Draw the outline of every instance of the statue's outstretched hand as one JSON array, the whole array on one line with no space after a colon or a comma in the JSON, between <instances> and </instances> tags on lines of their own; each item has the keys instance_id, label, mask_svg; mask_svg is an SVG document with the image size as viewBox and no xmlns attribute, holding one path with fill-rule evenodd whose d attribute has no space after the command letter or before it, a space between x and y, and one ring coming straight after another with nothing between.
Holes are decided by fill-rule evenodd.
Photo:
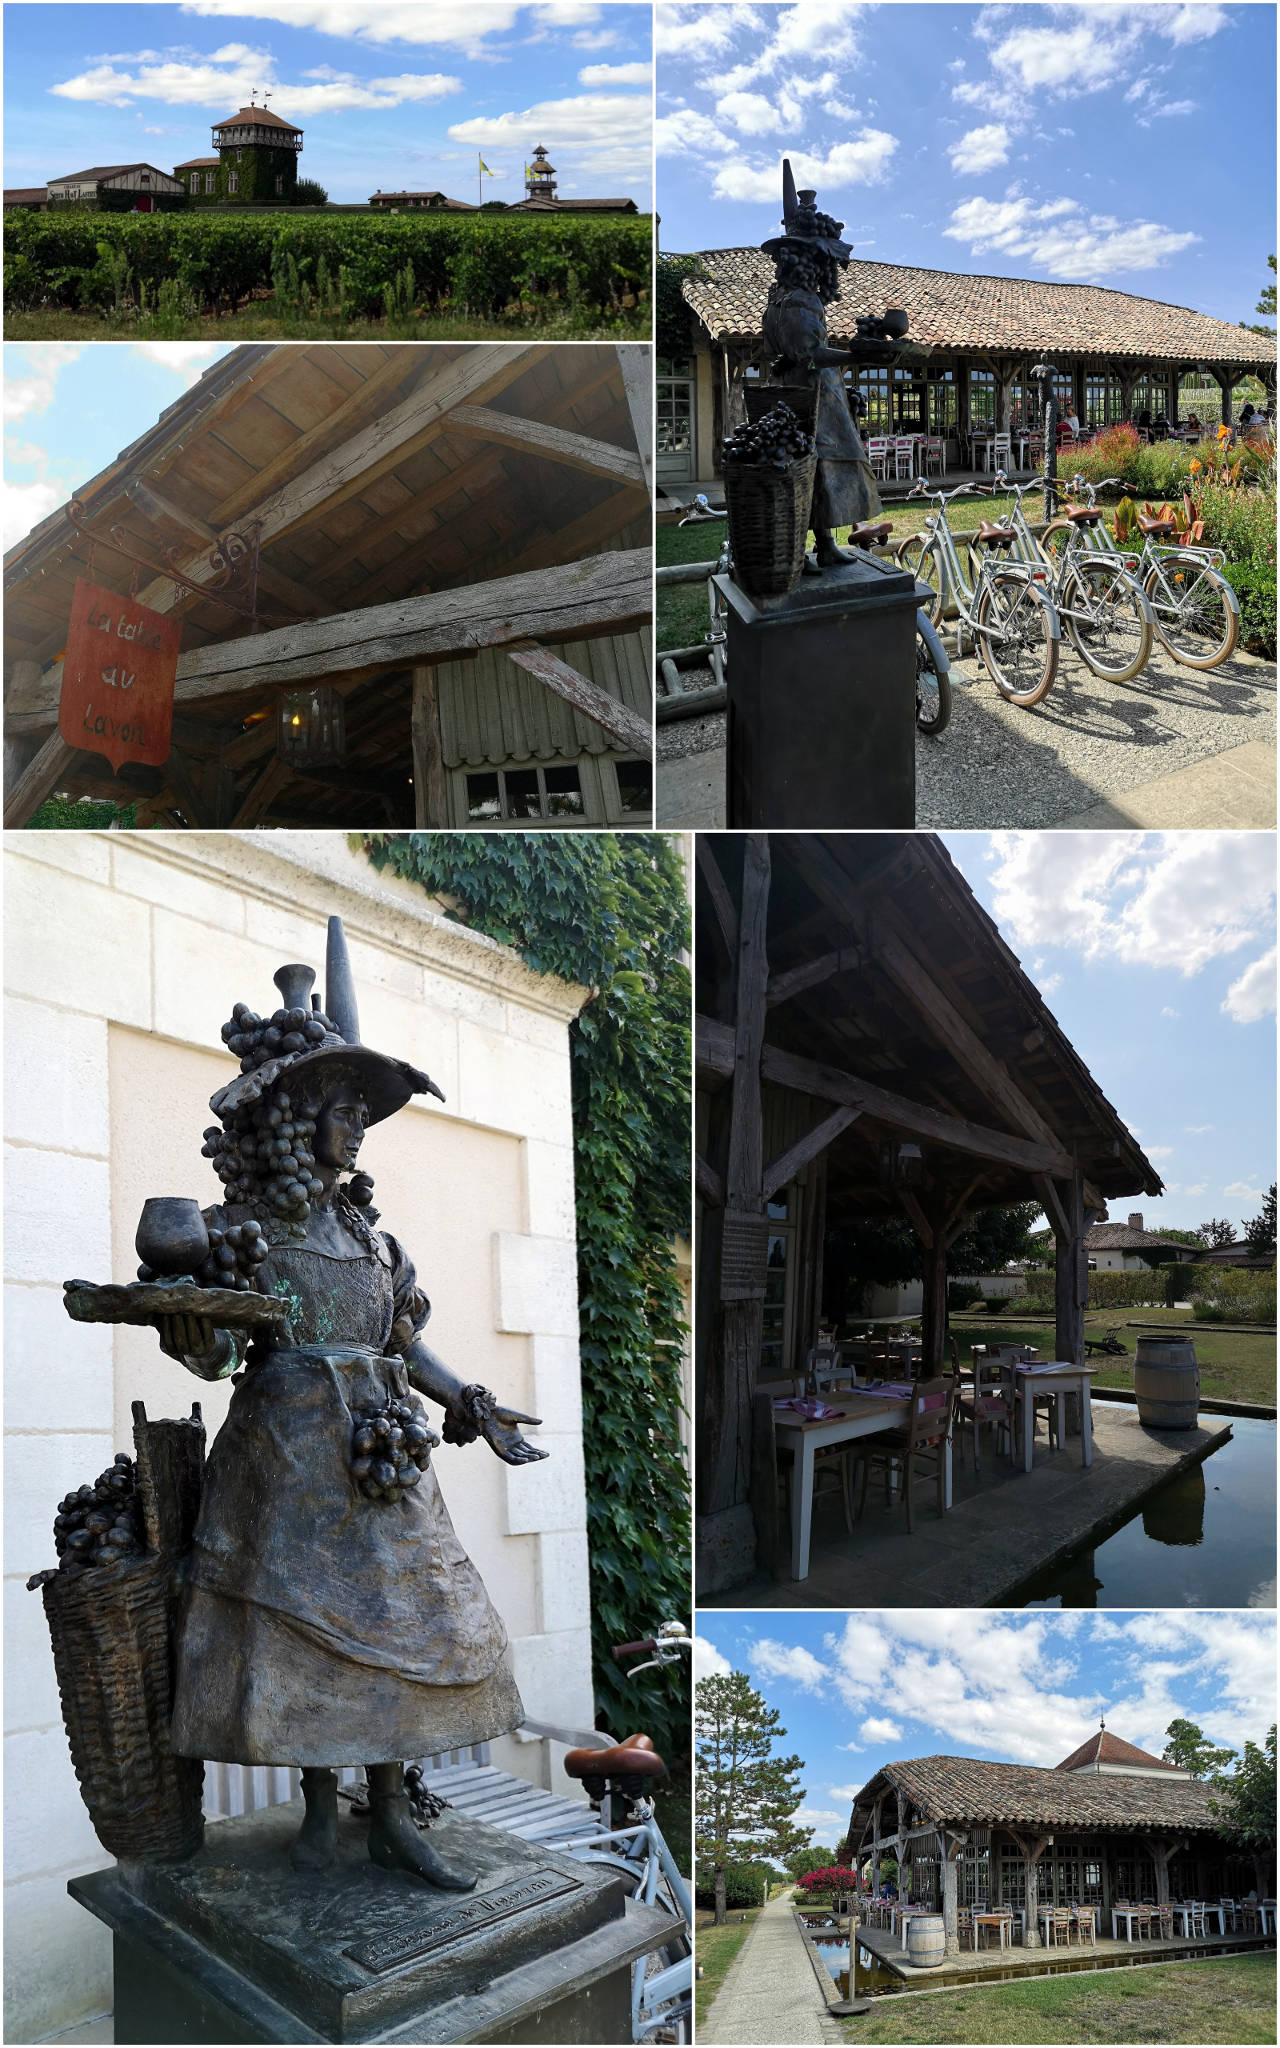
<instances>
[{"instance_id":1,"label":"statue's outstretched hand","mask_svg":"<svg viewBox=\"0 0 1280 2048\"><path fill-rule=\"evenodd\" d=\"M513 1465L536 1461L547 1457L547 1451L530 1443L519 1433L518 1424L538 1425L539 1419L502 1406L495 1406L492 1412L484 1417L480 1425L480 1432L493 1450L503 1461Z\"/></svg>"},{"instance_id":2,"label":"statue's outstretched hand","mask_svg":"<svg viewBox=\"0 0 1280 2048\"><path fill-rule=\"evenodd\" d=\"M204 1380L215 1380L224 1376L234 1363L235 1349L228 1334L218 1329L208 1318L195 1315L175 1314L157 1317L156 1326L161 1349Z\"/></svg>"}]
</instances>

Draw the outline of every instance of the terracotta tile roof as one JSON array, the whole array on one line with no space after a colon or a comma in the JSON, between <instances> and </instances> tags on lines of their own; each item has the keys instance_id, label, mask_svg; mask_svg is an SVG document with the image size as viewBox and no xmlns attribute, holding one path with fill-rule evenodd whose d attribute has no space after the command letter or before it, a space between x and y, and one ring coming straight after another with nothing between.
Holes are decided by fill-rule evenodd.
<instances>
[{"instance_id":1,"label":"terracotta tile roof","mask_svg":"<svg viewBox=\"0 0 1280 2048\"><path fill-rule=\"evenodd\" d=\"M91 167L76 173L66 174L49 181L51 185L80 181L105 181L117 176L136 171L147 170L163 177L170 177L169 173L161 171L156 166L143 162Z\"/></svg>"},{"instance_id":2,"label":"terracotta tile roof","mask_svg":"<svg viewBox=\"0 0 1280 2048\"><path fill-rule=\"evenodd\" d=\"M34 188L5 188L3 194L3 204L29 204L47 199L47 187L41 186Z\"/></svg>"},{"instance_id":3,"label":"terracotta tile roof","mask_svg":"<svg viewBox=\"0 0 1280 2048\"><path fill-rule=\"evenodd\" d=\"M543 211L554 213L568 213L580 211L639 212L636 202L628 197L553 199L534 197L511 203L509 210Z\"/></svg>"},{"instance_id":4,"label":"terracotta tile roof","mask_svg":"<svg viewBox=\"0 0 1280 2048\"><path fill-rule=\"evenodd\" d=\"M933 1756L887 1764L859 1792L853 1815L869 1811L872 1798L890 1786L902 1793L928 1822L1029 1825L1103 1831L1139 1828L1218 1830L1222 1823L1209 1811L1210 1788L1199 1781L1171 1774L1168 1780L1071 1772L953 1756Z\"/></svg>"},{"instance_id":5,"label":"terracotta tile roof","mask_svg":"<svg viewBox=\"0 0 1280 2048\"><path fill-rule=\"evenodd\" d=\"M910 314L909 339L940 348L1027 353L1048 351L1104 357L1253 364L1275 363L1275 341L1191 310L1101 286L951 273L854 258L841 278L841 296L828 310L828 333L833 343L853 336L855 316L899 306ZM757 338L774 266L756 249L735 248L701 252L701 272L684 280L684 297L712 337L739 341Z\"/></svg>"},{"instance_id":6,"label":"terracotta tile roof","mask_svg":"<svg viewBox=\"0 0 1280 2048\"><path fill-rule=\"evenodd\" d=\"M213 124L215 130L233 127L238 125L276 127L294 134L302 134L302 130L293 126L273 111L265 107L252 107L247 109L242 108L234 115Z\"/></svg>"},{"instance_id":7,"label":"terracotta tile roof","mask_svg":"<svg viewBox=\"0 0 1280 2048\"><path fill-rule=\"evenodd\" d=\"M220 168L221 160L217 155L201 157L186 160L175 167L175 171L193 168Z\"/></svg>"},{"instance_id":8,"label":"terracotta tile roof","mask_svg":"<svg viewBox=\"0 0 1280 2048\"><path fill-rule=\"evenodd\" d=\"M1070 1771L1092 1762L1137 1764L1147 1768L1156 1767L1165 1770L1175 1770L1175 1766L1127 1742L1105 1729L1100 1729L1056 1768L1062 1771Z\"/></svg>"}]
</instances>

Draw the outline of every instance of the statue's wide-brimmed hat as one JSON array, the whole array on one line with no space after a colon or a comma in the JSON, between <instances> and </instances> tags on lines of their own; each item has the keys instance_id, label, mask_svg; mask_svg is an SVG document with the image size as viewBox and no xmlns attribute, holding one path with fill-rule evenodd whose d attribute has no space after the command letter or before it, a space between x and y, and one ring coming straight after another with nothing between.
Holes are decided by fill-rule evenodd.
<instances>
[{"instance_id":1,"label":"statue's wide-brimmed hat","mask_svg":"<svg viewBox=\"0 0 1280 2048\"><path fill-rule=\"evenodd\" d=\"M775 256L782 250L807 247L822 250L842 265L852 258L853 247L842 239L843 222L817 210L815 190L807 189L797 193L789 160L783 159L783 235L770 238L760 246L763 253Z\"/></svg>"},{"instance_id":2,"label":"statue's wide-brimmed hat","mask_svg":"<svg viewBox=\"0 0 1280 2048\"><path fill-rule=\"evenodd\" d=\"M398 1058L376 1052L360 1042L355 989L341 919L329 919L326 965L326 1016L331 1027L317 1041L295 1049L265 1052L248 1071L244 1071L210 1098L210 1107L223 1123L238 1111L253 1106L285 1083L311 1088L317 1084L326 1091L349 1082L367 1104L369 1124L384 1120L406 1105L415 1094L428 1093L444 1101L443 1091L424 1073ZM286 1010L306 1011L315 974L309 966L287 965L273 976Z\"/></svg>"}]
</instances>

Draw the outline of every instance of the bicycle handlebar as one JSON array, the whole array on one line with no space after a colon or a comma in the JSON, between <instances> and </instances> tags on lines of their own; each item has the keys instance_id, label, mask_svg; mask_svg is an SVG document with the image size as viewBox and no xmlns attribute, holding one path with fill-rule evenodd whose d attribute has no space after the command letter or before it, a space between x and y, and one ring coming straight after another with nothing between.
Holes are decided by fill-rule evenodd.
<instances>
[{"instance_id":1,"label":"bicycle handlebar","mask_svg":"<svg viewBox=\"0 0 1280 2048\"><path fill-rule=\"evenodd\" d=\"M974 481L960 483L949 492L929 491L925 488L925 479L921 478L907 495L909 497L924 497L942 507L956 496L972 492L976 494L990 494L990 487Z\"/></svg>"},{"instance_id":2,"label":"bicycle handlebar","mask_svg":"<svg viewBox=\"0 0 1280 2048\"><path fill-rule=\"evenodd\" d=\"M659 1647L655 1639L650 1638L613 1646L612 1653L617 1660L628 1654L645 1651L652 1651Z\"/></svg>"}]
</instances>

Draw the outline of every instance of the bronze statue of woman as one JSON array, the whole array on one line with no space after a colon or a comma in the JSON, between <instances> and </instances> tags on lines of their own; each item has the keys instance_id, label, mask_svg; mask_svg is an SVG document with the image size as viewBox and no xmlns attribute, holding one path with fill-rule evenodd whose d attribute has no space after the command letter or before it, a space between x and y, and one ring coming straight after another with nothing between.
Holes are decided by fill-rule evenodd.
<instances>
[{"instance_id":1,"label":"bronze statue of woman","mask_svg":"<svg viewBox=\"0 0 1280 2048\"><path fill-rule=\"evenodd\" d=\"M840 371L855 359L855 352L828 346L825 307L839 296L839 271L848 264L853 248L841 239L842 223L816 209L816 193L796 190L789 162L783 162L784 233L760 246L774 260L775 272L762 321L763 339L772 356L770 377L790 386L807 385L815 394L814 432L817 463L810 517L818 569L832 567L850 558L835 544L834 529L857 526L880 510L880 498Z\"/></svg>"},{"instance_id":2,"label":"bronze statue of woman","mask_svg":"<svg viewBox=\"0 0 1280 2048\"><path fill-rule=\"evenodd\" d=\"M253 1325L252 1337L189 1315L160 1318L161 1347L203 1380L237 1374L228 1416L211 1449L179 1622L172 1742L176 1754L235 1763L300 1766L306 1815L291 1855L299 1868L325 1868L337 1855L337 1767L364 1765L371 1808L369 1851L375 1863L447 1889L470 1890L476 1874L447 1864L416 1824L403 1777L406 1760L491 1739L519 1725L524 1710L504 1656L508 1636L452 1526L429 1460L436 1438L414 1393L443 1407L445 1439L463 1444L481 1437L508 1464L545 1457L518 1432L535 1421L458 1378L421 1340L430 1306L398 1241L375 1227L371 1180L357 1169L364 1132L425 1091L444 1099L425 1073L362 1046L341 920L330 919L325 1012L311 996L312 969L293 965L275 974L283 1004L269 1019L239 1004L222 1033L242 1072L210 1101L218 1120L204 1144L224 1187L224 1202L204 1212L211 1250L199 1280L283 1298L286 1320Z\"/></svg>"}]
</instances>

